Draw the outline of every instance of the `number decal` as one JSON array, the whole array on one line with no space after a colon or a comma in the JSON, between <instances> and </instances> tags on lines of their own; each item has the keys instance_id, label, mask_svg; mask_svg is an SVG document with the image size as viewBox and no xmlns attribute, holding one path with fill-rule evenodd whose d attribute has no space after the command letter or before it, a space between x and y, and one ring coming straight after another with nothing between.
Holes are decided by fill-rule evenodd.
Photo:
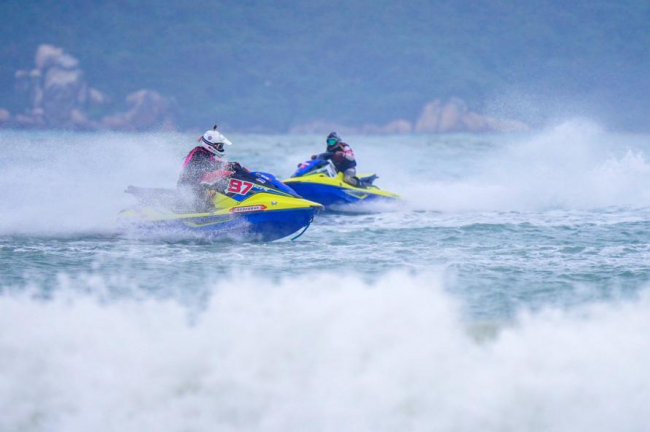
<instances>
[{"instance_id":1,"label":"number decal","mask_svg":"<svg viewBox=\"0 0 650 432\"><path fill-rule=\"evenodd\" d=\"M227 190L228 191L226 192L238 194L241 190L242 183L240 180L234 179L230 179Z\"/></svg>"},{"instance_id":2,"label":"number decal","mask_svg":"<svg viewBox=\"0 0 650 432\"><path fill-rule=\"evenodd\" d=\"M242 192L243 195L249 194L248 193L253 187L254 186L253 183L247 182L243 182L244 188L244 189Z\"/></svg>"},{"instance_id":3,"label":"number decal","mask_svg":"<svg viewBox=\"0 0 650 432\"><path fill-rule=\"evenodd\" d=\"M238 194L245 195L252 189L253 185L252 183L235 179L230 179L227 190L228 193Z\"/></svg>"}]
</instances>

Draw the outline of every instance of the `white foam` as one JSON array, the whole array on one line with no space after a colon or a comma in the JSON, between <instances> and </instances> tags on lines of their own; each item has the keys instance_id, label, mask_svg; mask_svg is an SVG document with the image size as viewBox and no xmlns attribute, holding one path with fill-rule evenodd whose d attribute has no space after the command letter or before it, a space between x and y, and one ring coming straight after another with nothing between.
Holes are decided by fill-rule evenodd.
<instances>
[{"instance_id":1,"label":"white foam","mask_svg":"<svg viewBox=\"0 0 650 432\"><path fill-rule=\"evenodd\" d=\"M650 167L644 152L650 148L647 137L620 136L605 132L591 122L571 121L541 133L513 136L501 135L479 136L463 135L441 136L348 137L359 159L359 173L372 172L379 174L378 187L402 194L407 202L387 207L391 211L431 210L452 213L484 211L531 211L591 209L612 206L647 206L650 201ZM174 187L183 158L194 144L193 136L180 134L42 133L12 132L3 131L0 136L4 156L0 163L0 233L56 233L113 231L118 211L133 205L134 200L122 191L130 184L152 187ZM272 172L282 178L289 176L296 163L323 149L322 137L269 137L244 135L232 137L238 144L229 150L229 156L256 170Z\"/></svg>"},{"instance_id":2,"label":"white foam","mask_svg":"<svg viewBox=\"0 0 650 432\"><path fill-rule=\"evenodd\" d=\"M213 297L196 318L176 301L126 297L116 300L105 300L79 291L103 291L105 283L98 277L62 281L63 292L49 301L38 301L26 294L4 294L0 300L0 430L7 431L251 431L487 431L640 431L650 424L650 374L646 373L650 357L650 296L643 296L635 302L592 306L572 311L553 310L524 316L492 338L478 338L469 330L454 299L443 291L439 276L393 273L371 286L356 277L325 275L294 278L272 285L266 278L250 276L213 285Z\"/></svg>"},{"instance_id":3,"label":"white foam","mask_svg":"<svg viewBox=\"0 0 650 432\"><path fill-rule=\"evenodd\" d=\"M182 161L182 143L183 137L173 134L128 134L42 133L4 132L1 136L5 159L0 177L0 188L2 195L0 202L0 232L44 232L48 233L110 230L115 223L116 214L134 202L123 190L130 184L154 187L173 186Z\"/></svg>"},{"instance_id":4,"label":"white foam","mask_svg":"<svg viewBox=\"0 0 650 432\"><path fill-rule=\"evenodd\" d=\"M595 124L582 120L567 122L546 131L529 136L501 139L510 141L501 148L495 147L493 154L486 154L484 162L454 177L435 180L427 179L409 183L409 187L402 191L414 209L453 212L476 211L489 211L569 209L587 209L611 206L647 206L650 202L650 165L639 145L646 147L650 142L643 138L619 136L603 131Z\"/></svg>"}]
</instances>

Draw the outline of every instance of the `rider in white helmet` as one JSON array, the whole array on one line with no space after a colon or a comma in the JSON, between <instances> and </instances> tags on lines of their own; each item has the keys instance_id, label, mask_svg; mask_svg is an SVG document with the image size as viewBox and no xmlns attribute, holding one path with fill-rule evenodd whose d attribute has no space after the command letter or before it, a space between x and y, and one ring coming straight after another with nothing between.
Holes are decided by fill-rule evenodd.
<instances>
[{"instance_id":1,"label":"rider in white helmet","mask_svg":"<svg viewBox=\"0 0 650 432\"><path fill-rule=\"evenodd\" d=\"M217 124L212 130L208 130L198 139L199 145L190 151L185 159L177 185L179 189L191 192L193 195L194 207L204 209L210 205L208 190L223 183L234 172L244 169L236 162L230 163L223 159L225 149L225 145L233 145L226 137L217 130Z\"/></svg>"}]
</instances>

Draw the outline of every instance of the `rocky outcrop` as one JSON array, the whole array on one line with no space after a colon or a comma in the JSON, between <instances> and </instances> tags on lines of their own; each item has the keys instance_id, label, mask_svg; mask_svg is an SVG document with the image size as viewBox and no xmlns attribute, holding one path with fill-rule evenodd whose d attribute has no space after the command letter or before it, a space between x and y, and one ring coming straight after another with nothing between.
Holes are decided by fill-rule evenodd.
<instances>
[{"instance_id":1,"label":"rocky outcrop","mask_svg":"<svg viewBox=\"0 0 650 432\"><path fill-rule=\"evenodd\" d=\"M487 116L483 116L469 110L468 105L462 100L458 98L451 98L449 101L443 104L439 99L425 105L418 119L415 124L415 131L422 133L476 132L509 132L527 130L528 126L524 123L513 120L508 120L498 119Z\"/></svg>"},{"instance_id":2,"label":"rocky outcrop","mask_svg":"<svg viewBox=\"0 0 650 432\"><path fill-rule=\"evenodd\" d=\"M97 95L102 93L90 87L86 81L84 73L79 67L79 61L69 54L65 53L63 49L45 44L38 47L35 57L35 70L20 70L16 72L16 90L27 98L29 107L26 112L15 116L14 123L17 127L33 128L97 129L98 124L84 114L89 105L90 93ZM108 103L108 98L101 99Z\"/></svg>"},{"instance_id":3,"label":"rocky outcrop","mask_svg":"<svg viewBox=\"0 0 650 432\"><path fill-rule=\"evenodd\" d=\"M173 109L172 102L155 91L149 90L141 90L127 96L127 102L130 108L125 112L110 116L104 117L102 124L105 128L124 131L132 131L156 129L173 129Z\"/></svg>"},{"instance_id":4,"label":"rocky outcrop","mask_svg":"<svg viewBox=\"0 0 650 432\"><path fill-rule=\"evenodd\" d=\"M61 48L45 44L38 47L35 57L35 69L16 71L16 89L26 100L27 109L4 123L18 128L42 128L84 130L110 129L131 131L157 128L163 125L170 129L173 124L172 101L153 91L141 90L132 94L127 97L128 111L124 113L106 116L102 119L92 117L89 112L105 112L111 104L111 98L88 84L78 59L67 53Z\"/></svg>"},{"instance_id":5,"label":"rocky outcrop","mask_svg":"<svg viewBox=\"0 0 650 432\"><path fill-rule=\"evenodd\" d=\"M11 114L7 109L1 108L0 109L0 127L4 127L10 124L11 120L12 120L11 115Z\"/></svg>"},{"instance_id":6,"label":"rocky outcrop","mask_svg":"<svg viewBox=\"0 0 650 432\"><path fill-rule=\"evenodd\" d=\"M425 105L418 119L413 123L404 119L395 120L385 125L368 124L356 127L328 122L319 121L291 128L290 133L327 133L334 130L348 134L406 134L414 132L423 133L439 133L468 132L472 133L489 132L508 132L528 130L530 128L526 124L513 120L498 119L478 114L469 110L468 105L462 100L458 98L452 98L444 104L439 99Z\"/></svg>"},{"instance_id":7,"label":"rocky outcrop","mask_svg":"<svg viewBox=\"0 0 650 432\"><path fill-rule=\"evenodd\" d=\"M35 57L35 65L38 70L45 70L54 66L59 66L65 69L75 69L78 67L79 63L77 59L65 53L62 48L46 44L43 44L38 47Z\"/></svg>"}]
</instances>

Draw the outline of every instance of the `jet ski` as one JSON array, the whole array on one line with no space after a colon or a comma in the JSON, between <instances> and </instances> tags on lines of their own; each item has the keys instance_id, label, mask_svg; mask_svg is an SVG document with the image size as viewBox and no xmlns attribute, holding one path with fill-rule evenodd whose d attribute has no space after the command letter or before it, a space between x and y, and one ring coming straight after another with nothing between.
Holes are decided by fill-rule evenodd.
<instances>
[{"instance_id":1,"label":"jet ski","mask_svg":"<svg viewBox=\"0 0 650 432\"><path fill-rule=\"evenodd\" d=\"M317 158L300 164L295 172L290 178L282 181L307 200L323 204L327 210L346 211L358 209L367 210L370 203L386 203L395 201L401 198L397 194L382 190L372 184L378 178L375 174L358 176L363 186L358 188L343 181L343 173L337 173L333 164L328 160Z\"/></svg>"},{"instance_id":2,"label":"jet ski","mask_svg":"<svg viewBox=\"0 0 650 432\"><path fill-rule=\"evenodd\" d=\"M274 241L302 231L298 236L306 231L316 214L324 207L320 204L303 199L292 189L269 173L241 171L236 172L213 189L210 187L211 204L210 209L198 209L181 193L175 189L145 188L130 186L124 191L134 196L139 203L133 208L122 211L119 215L119 221L135 226L140 230L166 233L170 232L193 233L214 239L230 239L244 241Z\"/></svg>"}]
</instances>

